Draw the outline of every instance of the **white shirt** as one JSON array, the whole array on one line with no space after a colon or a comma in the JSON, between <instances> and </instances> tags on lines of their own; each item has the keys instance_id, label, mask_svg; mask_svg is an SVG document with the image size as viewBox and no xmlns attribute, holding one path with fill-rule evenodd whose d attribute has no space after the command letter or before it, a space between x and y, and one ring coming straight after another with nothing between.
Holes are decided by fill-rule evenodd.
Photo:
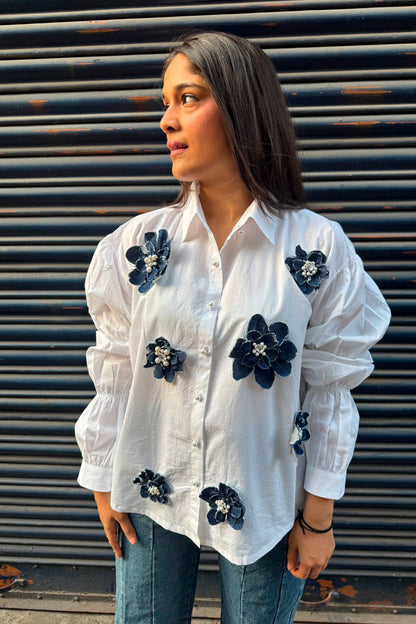
<instances>
[{"instance_id":1,"label":"white shirt","mask_svg":"<svg viewBox=\"0 0 416 624\"><path fill-rule=\"evenodd\" d=\"M98 392L76 423L76 435L83 457L78 482L89 490L110 491L114 510L145 514L165 528L188 536L195 544L211 546L235 564L247 565L265 555L291 528L306 491L321 497L338 499L343 495L346 470L353 453L359 415L349 392L371 373L373 365L368 349L383 336L390 318L390 312L374 281L364 272L362 262L338 224L306 209L281 212L280 216L266 216L254 200L231 232L220 252L207 224L194 187L185 208L169 207L136 216L100 241L87 274L86 289L89 310L97 329L97 345L87 351L88 369ZM239 338L246 338L249 320L260 313L268 325L278 322L288 325L288 338L298 349L290 361L291 371L287 377L275 376L271 388L260 387L251 371L244 379L234 380L231 352ZM124 256L130 247L143 244L145 233L167 229L172 250L164 273L145 295L127 278L135 266ZM234 489L245 507L244 526L236 531L227 520L211 527L206 517L211 507L198 496L205 487L218 487L221 482ZM329 274L310 295L303 292L285 260L295 257L298 244L307 253L317 249L325 255ZM154 377L155 366L145 367L149 345L163 336L173 348L187 353L183 372L177 372L172 383ZM135 477L147 468L164 477L170 488L167 505L142 497ZM304 455L295 455L293 443L299 437L293 423L300 408L309 413L307 429L311 438L301 443Z\"/></svg>"}]
</instances>

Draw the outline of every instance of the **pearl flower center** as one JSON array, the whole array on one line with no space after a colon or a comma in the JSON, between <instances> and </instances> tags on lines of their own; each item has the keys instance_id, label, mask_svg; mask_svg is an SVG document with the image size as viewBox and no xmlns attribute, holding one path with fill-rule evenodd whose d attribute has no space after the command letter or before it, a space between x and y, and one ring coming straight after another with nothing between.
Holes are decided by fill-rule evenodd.
<instances>
[{"instance_id":1,"label":"pearl flower center","mask_svg":"<svg viewBox=\"0 0 416 624\"><path fill-rule=\"evenodd\" d=\"M148 490L151 495L158 496L160 495L160 491L158 487L153 485L148 488Z\"/></svg>"},{"instance_id":2,"label":"pearl flower center","mask_svg":"<svg viewBox=\"0 0 416 624\"><path fill-rule=\"evenodd\" d=\"M163 367L168 367L170 363L171 356L170 355L170 349L166 347L164 347L156 346L155 351L155 363L158 364L162 364Z\"/></svg>"},{"instance_id":3,"label":"pearl flower center","mask_svg":"<svg viewBox=\"0 0 416 624\"><path fill-rule=\"evenodd\" d=\"M254 342L252 352L255 356L259 357L260 356L264 356L266 353L267 346L263 342L257 343Z\"/></svg>"},{"instance_id":4,"label":"pearl flower center","mask_svg":"<svg viewBox=\"0 0 416 624\"><path fill-rule=\"evenodd\" d=\"M226 504L222 499L218 499L215 501L216 507L217 505L217 510L225 515L227 515L230 510L230 505Z\"/></svg>"},{"instance_id":5,"label":"pearl flower center","mask_svg":"<svg viewBox=\"0 0 416 624\"><path fill-rule=\"evenodd\" d=\"M151 254L147 256L145 256L144 260L146 268L146 273L151 273L153 269L153 267L157 266L158 256L155 254Z\"/></svg>"},{"instance_id":6,"label":"pearl flower center","mask_svg":"<svg viewBox=\"0 0 416 624\"><path fill-rule=\"evenodd\" d=\"M314 261L311 261L307 260L302 267L301 272L302 270L302 276L308 278L312 277L314 275L318 272L318 269Z\"/></svg>"}]
</instances>

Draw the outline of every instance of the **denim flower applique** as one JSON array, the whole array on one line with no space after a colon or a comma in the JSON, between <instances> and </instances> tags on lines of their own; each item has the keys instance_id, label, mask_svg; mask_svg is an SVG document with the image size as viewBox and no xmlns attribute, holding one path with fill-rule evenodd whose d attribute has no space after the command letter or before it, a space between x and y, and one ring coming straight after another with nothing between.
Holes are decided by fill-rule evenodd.
<instances>
[{"instance_id":1,"label":"denim flower applique","mask_svg":"<svg viewBox=\"0 0 416 624\"><path fill-rule=\"evenodd\" d=\"M286 258L285 261L291 273L302 292L307 295L319 289L322 280L328 278L329 272L325 264L327 258L325 254L318 250L314 250L309 253L302 249L300 245L296 245L296 256Z\"/></svg>"},{"instance_id":2,"label":"denim flower applique","mask_svg":"<svg viewBox=\"0 0 416 624\"><path fill-rule=\"evenodd\" d=\"M296 416L294 428L292 432L289 444L293 449L295 456L304 455L304 450L302 447L302 443L306 441L310 438L310 433L306 428L309 415L308 413L300 410Z\"/></svg>"},{"instance_id":3,"label":"denim flower applique","mask_svg":"<svg viewBox=\"0 0 416 624\"><path fill-rule=\"evenodd\" d=\"M168 233L166 229L162 229L157 232L146 232L144 236L144 245L130 247L126 253L126 258L137 267L133 271L129 273L129 282L137 286L140 293L146 293L159 280L166 270L171 250L171 242L168 238Z\"/></svg>"},{"instance_id":4,"label":"denim flower applique","mask_svg":"<svg viewBox=\"0 0 416 624\"><path fill-rule=\"evenodd\" d=\"M164 378L167 382L171 383L177 373L183 371L183 365L186 359L186 352L172 348L169 342L164 337L158 337L154 343L147 344L148 353L146 354L147 360L146 364L143 366L146 368L155 367L154 374L153 372L155 378L160 379Z\"/></svg>"},{"instance_id":5,"label":"denim flower applique","mask_svg":"<svg viewBox=\"0 0 416 624\"><path fill-rule=\"evenodd\" d=\"M133 481L134 484L140 484L140 495L144 498L150 498L151 501L166 504L168 503L168 496L172 491L171 487L167 482L165 478L149 469L145 469L138 474Z\"/></svg>"},{"instance_id":6,"label":"denim flower applique","mask_svg":"<svg viewBox=\"0 0 416 624\"><path fill-rule=\"evenodd\" d=\"M206 487L200 494L200 498L208 503L210 507L207 518L211 525L215 525L227 521L233 529L238 530L242 529L244 521L245 508L236 491L227 485L220 483L219 488L213 487Z\"/></svg>"},{"instance_id":7,"label":"denim flower applique","mask_svg":"<svg viewBox=\"0 0 416 624\"><path fill-rule=\"evenodd\" d=\"M246 338L239 338L229 356L234 359L233 366L233 379L238 380L245 378L254 370L254 376L257 383L263 388L269 389L274 381L275 375L286 378L291 372L291 360L296 356L297 350L295 345L287 337L289 331L287 324L280 322L272 323L269 327L261 314L255 314L249 321Z\"/></svg>"}]
</instances>

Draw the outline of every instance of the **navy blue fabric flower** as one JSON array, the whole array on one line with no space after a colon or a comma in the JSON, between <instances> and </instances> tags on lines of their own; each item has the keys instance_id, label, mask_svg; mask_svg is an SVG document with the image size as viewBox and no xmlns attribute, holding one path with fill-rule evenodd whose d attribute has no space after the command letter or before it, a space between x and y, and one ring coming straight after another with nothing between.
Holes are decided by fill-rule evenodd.
<instances>
[{"instance_id":1,"label":"navy blue fabric flower","mask_svg":"<svg viewBox=\"0 0 416 624\"><path fill-rule=\"evenodd\" d=\"M283 377L289 376L291 372L291 360L296 356L297 350L293 342L287 339L288 327L285 323L277 322L268 326L264 318L259 314L255 314L249 321L246 339L239 338L229 356L234 359L233 366L233 379L238 380L247 377L254 369L254 376L257 383L264 388L270 388L276 375Z\"/></svg>"},{"instance_id":2,"label":"navy blue fabric flower","mask_svg":"<svg viewBox=\"0 0 416 624\"><path fill-rule=\"evenodd\" d=\"M146 364L143 366L146 368L154 367L154 377L158 379L164 378L167 382L171 383L177 373L183 371L183 365L186 359L186 352L172 348L167 340L162 337L158 337L154 343L147 344L148 353L146 354L147 360Z\"/></svg>"},{"instance_id":3,"label":"navy blue fabric flower","mask_svg":"<svg viewBox=\"0 0 416 624\"><path fill-rule=\"evenodd\" d=\"M157 232L146 232L144 236L144 245L130 247L126 253L126 258L137 267L133 271L129 273L129 280L132 284L137 285L140 293L146 293L161 277L164 273L166 269L170 255L171 247L171 242L168 238L168 233L166 229L162 229Z\"/></svg>"},{"instance_id":4,"label":"navy blue fabric flower","mask_svg":"<svg viewBox=\"0 0 416 624\"><path fill-rule=\"evenodd\" d=\"M150 498L151 501L166 504L168 503L168 495L173 491L164 477L156 473L149 469L145 469L139 473L133 481L134 484L140 484L140 495L144 498Z\"/></svg>"},{"instance_id":5,"label":"navy blue fabric flower","mask_svg":"<svg viewBox=\"0 0 416 624\"><path fill-rule=\"evenodd\" d=\"M300 410L296 416L294 428L290 439L290 443L296 456L304 454L304 450L301 444L306 441L310 438L310 433L306 428L309 415L308 413Z\"/></svg>"},{"instance_id":6,"label":"navy blue fabric flower","mask_svg":"<svg viewBox=\"0 0 416 624\"><path fill-rule=\"evenodd\" d=\"M233 529L238 530L242 529L244 521L245 508L236 491L227 485L220 483L219 488L213 487L206 487L200 494L200 498L208 503L210 507L207 518L211 525L215 525L227 521Z\"/></svg>"},{"instance_id":7,"label":"navy blue fabric flower","mask_svg":"<svg viewBox=\"0 0 416 624\"><path fill-rule=\"evenodd\" d=\"M314 250L309 253L302 249L300 245L296 246L296 256L286 258L285 261L291 273L302 292L306 294L310 294L319 288L323 279L327 279L329 275L328 269L325 265L327 258L325 254L318 250Z\"/></svg>"}]
</instances>

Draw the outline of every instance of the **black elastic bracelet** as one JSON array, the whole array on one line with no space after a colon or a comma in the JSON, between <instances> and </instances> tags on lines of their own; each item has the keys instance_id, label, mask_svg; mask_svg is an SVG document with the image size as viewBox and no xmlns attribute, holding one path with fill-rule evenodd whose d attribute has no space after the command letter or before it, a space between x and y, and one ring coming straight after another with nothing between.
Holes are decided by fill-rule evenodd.
<instances>
[{"instance_id":1,"label":"black elastic bracelet","mask_svg":"<svg viewBox=\"0 0 416 624\"><path fill-rule=\"evenodd\" d=\"M299 525L302 530L303 534L305 534L305 530L315 533L321 534L329 532L333 527L333 522L331 522L331 525L326 529L316 529L314 528L306 522L303 516L303 510L298 510L298 514L296 518L297 521Z\"/></svg>"}]
</instances>

